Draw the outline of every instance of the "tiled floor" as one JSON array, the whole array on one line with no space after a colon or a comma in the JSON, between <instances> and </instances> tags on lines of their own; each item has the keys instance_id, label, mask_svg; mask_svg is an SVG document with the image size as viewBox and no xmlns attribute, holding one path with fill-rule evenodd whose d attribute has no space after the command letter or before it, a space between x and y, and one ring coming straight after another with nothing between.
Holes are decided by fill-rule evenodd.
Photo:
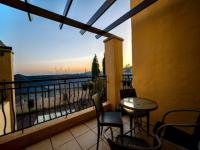
<instances>
[{"instance_id":1,"label":"tiled floor","mask_svg":"<svg viewBox=\"0 0 200 150\"><path fill-rule=\"evenodd\" d=\"M96 132L97 124L96 119L93 119L83 124L76 126L65 131L47 139L35 144L24 149L26 150L91 150L96 149L97 137L97 130ZM109 150L109 147L107 143L103 139L99 139L101 140L99 144L99 150Z\"/></svg>"},{"instance_id":2,"label":"tiled floor","mask_svg":"<svg viewBox=\"0 0 200 150\"><path fill-rule=\"evenodd\" d=\"M96 119L93 119L83 124L76 126L65 131L47 139L35 144L24 149L26 150L94 150L96 149L97 137L97 124ZM99 150L110 150L109 146L105 139L101 137L99 145ZM129 120L127 116L124 116L123 118L124 128L124 132L128 131L129 129ZM171 146L168 144L164 144L166 145L162 148L165 150L171 149L178 149L173 146L169 147ZM119 129L118 131L115 127L113 130L114 132L114 136L118 135L119 133Z\"/></svg>"}]
</instances>

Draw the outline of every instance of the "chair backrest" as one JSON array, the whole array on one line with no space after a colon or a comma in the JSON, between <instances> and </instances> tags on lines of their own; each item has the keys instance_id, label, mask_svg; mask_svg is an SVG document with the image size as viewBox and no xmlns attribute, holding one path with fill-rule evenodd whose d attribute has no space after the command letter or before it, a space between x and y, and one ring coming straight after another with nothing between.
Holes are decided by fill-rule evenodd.
<instances>
[{"instance_id":1,"label":"chair backrest","mask_svg":"<svg viewBox=\"0 0 200 150\"><path fill-rule=\"evenodd\" d=\"M132 89L126 89L120 90L120 98L123 99L121 98L132 97L137 97L135 89L134 88Z\"/></svg>"},{"instance_id":2,"label":"chair backrest","mask_svg":"<svg viewBox=\"0 0 200 150\"><path fill-rule=\"evenodd\" d=\"M187 126L190 128L194 128L194 130L193 134L190 134L176 127L176 125L172 126L168 126L170 125L166 126L164 132L162 134L162 138L176 144L184 147L188 149L195 150L200 149L196 147L198 147L198 144L200 140L200 127L199 125L194 127ZM161 122L157 122L155 126L154 127L153 131L155 134L158 129L160 127L166 123ZM200 124L200 113L197 118L197 120L195 124Z\"/></svg>"},{"instance_id":3,"label":"chair backrest","mask_svg":"<svg viewBox=\"0 0 200 150\"><path fill-rule=\"evenodd\" d=\"M92 98L95 106L97 117L97 121L100 115L103 111L103 105L101 100L100 97L99 93L97 93L92 96Z\"/></svg>"}]
</instances>

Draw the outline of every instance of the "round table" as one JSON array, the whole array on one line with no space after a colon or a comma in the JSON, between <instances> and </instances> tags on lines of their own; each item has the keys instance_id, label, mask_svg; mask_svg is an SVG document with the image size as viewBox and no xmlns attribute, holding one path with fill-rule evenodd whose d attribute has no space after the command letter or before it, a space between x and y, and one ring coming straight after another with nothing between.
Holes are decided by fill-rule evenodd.
<instances>
[{"instance_id":1,"label":"round table","mask_svg":"<svg viewBox=\"0 0 200 150\"><path fill-rule=\"evenodd\" d=\"M138 121L139 112L140 114L142 110L143 111L147 112L147 132L149 135L149 126L150 118L150 114L149 112L157 109L158 108L158 104L155 102L151 100L143 98L135 97L126 97L128 98L123 98L120 103L122 107L130 109L135 111L134 114L134 123L135 123L140 121ZM138 123L138 127L140 127L140 123ZM132 136L132 132L131 130L131 134ZM136 122L135 121L136 119Z\"/></svg>"},{"instance_id":2,"label":"round table","mask_svg":"<svg viewBox=\"0 0 200 150\"><path fill-rule=\"evenodd\" d=\"M147 111L152 111L158 108L158 107L157 103L151 100L143 98L135 97L129 97L127 98L123 98L120 103L121 105L122 106L126 108L134 110Z\"/></svg>"}]
</instances>

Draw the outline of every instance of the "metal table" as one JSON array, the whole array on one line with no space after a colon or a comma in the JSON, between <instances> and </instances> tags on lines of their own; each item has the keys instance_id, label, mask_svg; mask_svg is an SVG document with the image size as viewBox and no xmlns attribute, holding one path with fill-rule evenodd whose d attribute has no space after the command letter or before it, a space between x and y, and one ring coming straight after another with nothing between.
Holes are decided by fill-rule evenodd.
<instances>
[{"instance_id":1,"label":"metal table","mask_svg":"<svg viewBox=\"0 0 200 150\"><path fill-rule=\"evenodd\" d=\"M127 108L131 110L132 110L136 111L134 113L135 116L133 117L135 118L134 121L138 121L137 123L137 125L139 121L138 120L137 113L140 113L140 111L144 111L148 112L147 119L148 126L147 129L147 133L149 133L149 129L150 111L156 110L158 108L158 104L155 102L151 100L143 98L135 97L129 97L127 98L123 98L120 103L122 107Z\"/></svg>"}]
</instances>

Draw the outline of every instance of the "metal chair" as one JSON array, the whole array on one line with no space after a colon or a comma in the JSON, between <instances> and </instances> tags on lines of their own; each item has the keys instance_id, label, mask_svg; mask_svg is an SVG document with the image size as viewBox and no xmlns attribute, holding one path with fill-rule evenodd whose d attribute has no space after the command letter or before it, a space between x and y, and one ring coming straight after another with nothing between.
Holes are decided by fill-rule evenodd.
<instances>
[{"instance_id":1,"label":"metal chair","mask_svg":"<svg viewBox=\"0 0 200 150\"><path fill-rule=\"evenodd\" d=\"M97 141L97 145L96 149L98 150L100 134L100 132L102 136L103 126L108 126L121 128L120 129L121 134L123 134L123 124L121 116L121 112L104 112L102 102L100 98L98 93L96 93L96 94L92 96L93 101L96 109L97 120L98 134ZM100 128L101 126L101 130Z\"/></svg>"},{"instance_id":2,"label":"metal chair","mask_svg":"<svg viewBox=\"0 0 200 150\"><path fill-rule=\"evenodd\" d=\"M181 146L188 149L193 150L200 150L200 110L184 109L180 109L178 110L172 110L165 113L161 121L157 122L153 130L154 133L156 133L158 129L162 126L164 129L164 131L162 135L162 138L166 140ZM176 114L178 112L193 112L199 114L195 123L168 123L166 122L166 118L167 116L172 114ZM192 134L189 134L189 133L182 130L179 128L192 128L194 129Z\"/></svg>"},{"instance_id":3,"label":"metal chair","mask_svg":"<svg viewBox=\"0 0 200 150\"><path fill-rule=\"evenodd\" d=\"M143 139L143 137L137 135L131 136L127 135L131 130L126 133L123 135L118 135L115 141L113 139L113 133L111 129L111 134L108 135L107 133L110 128L107 128L104 132L104 136L107 141L108 142L111 149L112 150L160 150L161 148L161 142L159 137L157 133L156 135L149 134L148 138L152 138L152 142L153 141L150 145L150 142ZM162 127L157 131L161 133ZM147 136L146 131L144 130L142 131L145 131L145 135ZM109 135L111 135L111 138L109 138Z\"/></svg>"},{"instance_id":4,"label":"metal chair","mask_svg":"<svg viewBox=\"0 0 200 150\"><path fill-rule=\"evenodd\" d=\"M147 130L148 135L149 133L149 126L150 116L149 112L143 111L137 111L137 112L135 111L127 108L123 108L124 111L129 115L130 125L130 129L132 129L132 126L133 121L134 117L136 114L137 113L137 118L141 118L146 116L147 120L146 122ZM137 95L135 90L134 88L132 89L128 89L120 90L120 97L121 99L129 97L137 97ZM132 134L132 130L131 131L131 136ZM135 120L134 123L136 123ZM141 122L142 124L142 121Z\"/></svg>"}]
</instances>

